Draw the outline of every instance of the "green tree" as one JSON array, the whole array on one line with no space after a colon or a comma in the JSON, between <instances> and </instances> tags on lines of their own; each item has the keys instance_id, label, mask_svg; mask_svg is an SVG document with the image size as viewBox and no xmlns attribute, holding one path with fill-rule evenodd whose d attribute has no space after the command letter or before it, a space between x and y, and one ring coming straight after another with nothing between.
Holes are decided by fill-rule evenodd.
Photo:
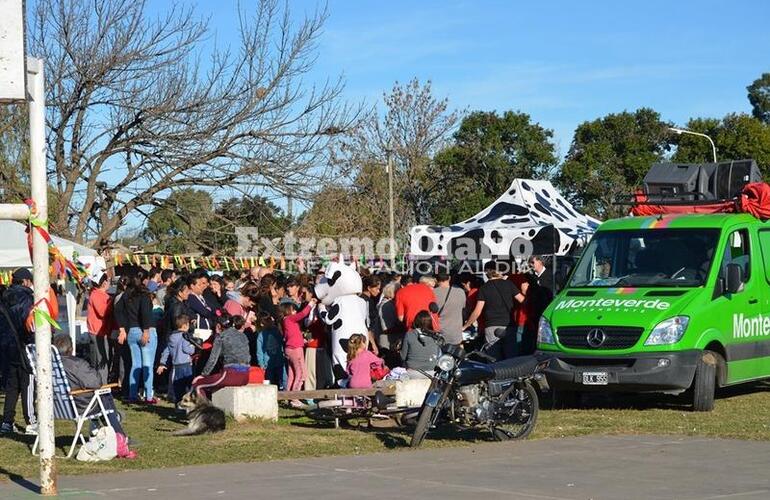
<instances>
[{"instance_id":1,"label":"green tree","mask_svg":"<svg viewBox=\"0 0 770 500\"><path fill-rule=\"evenodd\" d=\"M670 132L666 129L669 125L661 120L659 113L649 108L642 108L634 112L625 111L580 124L577 128L569 151L556 179L556 183L568 199L589 214L604 218L621 216L627 212L627 207L613 205L618 195L631 194L632 190L639 185L652 163L663 160L666 152L670 150Z\"/></svg>"},{"instance_id":2,"label":"green tree","mask_svg":"<svg viewBox=\"0 0 770 500\"><path fill-rule=\"evenodd\" d=\"M550 177L558 163L553 138L553 131L532 122L529 114L507 110L501 116L494 112L475 111L467 115L454 135L454 144L434 157L433 169L443 173L444 177L450 179L434 194L431 206L431 218L434 223L447 225L467 218L486 207L504 192L515 178L532 178L541 179Z\"/></svg>"},{"instance_id":3,"label":"green tree","mask_svg":"<svg viewBox=\"0 0 770 500\"><path fill-rule=\"evenodd\" d=\"M155 243L156 249L161 252L176 253L198 252L202 246L207 250L204 239L205 233L213 216L213 202L210 194L204 191L188 188L173 192L152 211L148 218L146 230L146 237Z\"/></svg>"},{"instance_id":4,"label":"green tree","mask_svg":"<svg viewBox=\"0 0 770 500\"><path fill-rule=\"evenodd\" d=\"M722 120L710 118L695 118L687 122L686 129L706 134L711 137L715 144L719 161L726 160L755 159L763 173L764 178L770 178L770 126L749 114L727 114ZM682 133L677 139L677 151L673 157L674 161L683 162L712 162L712 150L708 141L703 138Z\"/></svg>"},{"instance_id":5,"label":"green tree","mask_svg":"<svg viewBox=\"0 0 770 500\"><path fill-rule=\"evenodd\" d=\"M246 196L241 198L235 197L224 200L218 204L201 238L205 251L228 254L232 253L237 250L238 240L234 228L241 227L257 227L259 237L272 238L281 237L291 229L292 221L279 207L264 197L258 196Z\"/></svg>"},{"instance_id":6,"label":"green tree","mask_svg":"<svg viewBox=\"0 0 770 500\"><path fill-rule=\"evenodd\" d=\"M763 73L760 78L756 79L752 84L747 87L748 94L748 98L753 108L752 113L754 117L766 124L770 124L770 73Z\"/></svg>"},{"instance_id":7,"label":"green tree","mask_svg":"<svg viewBox=\"0 0 770 500\"><path fill-rule=\"evenodd\" d=\"M29 173L30 173L28 131L28 109L26 104L7 104L0 107L0 203L20 203L31 196ZM48 212L49 230L56 235L66 233L66 218L60 209L60 205L58 193L52 184L49 184L48 195Z\"/></svg>"}]
</instances>

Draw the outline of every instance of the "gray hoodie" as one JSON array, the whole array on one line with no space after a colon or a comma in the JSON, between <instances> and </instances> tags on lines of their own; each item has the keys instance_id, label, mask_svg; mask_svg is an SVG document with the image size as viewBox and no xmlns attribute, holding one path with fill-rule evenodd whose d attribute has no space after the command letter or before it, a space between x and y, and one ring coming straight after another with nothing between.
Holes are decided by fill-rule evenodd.
<instances>
[{"instance_id":1,"label":"gray hoodie","mask_svg":"<svg viewBox=\"0 0 770 500\"><path fill-rule=\"evenodd\" d=\"M422 334L419 329L414 329L407 332L402 343L401 356L404 361L406 368L416 370L421 370L429 373L433 371L436 365L437 360L441 352L439 345L432 337Z\"/></svg>"}]
</instances>

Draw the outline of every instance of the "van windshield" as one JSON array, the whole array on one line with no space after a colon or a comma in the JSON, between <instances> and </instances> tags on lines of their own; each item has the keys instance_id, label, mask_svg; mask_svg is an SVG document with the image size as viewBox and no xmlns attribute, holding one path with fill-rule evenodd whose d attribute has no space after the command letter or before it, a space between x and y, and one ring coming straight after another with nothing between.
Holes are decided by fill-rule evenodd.
<instances>
[{"instance_id":1,"label":"van windshield","mask_svg":"<svg viewBox=\"0 0 770 500\"><path fill-rule=\"evenodd\" d=\"M611 231L596 233L584 252L569 283L569 287L701 287L706 281L719 237L719 229L650 229L646 230Z\"/></svg>"}]
</instances>

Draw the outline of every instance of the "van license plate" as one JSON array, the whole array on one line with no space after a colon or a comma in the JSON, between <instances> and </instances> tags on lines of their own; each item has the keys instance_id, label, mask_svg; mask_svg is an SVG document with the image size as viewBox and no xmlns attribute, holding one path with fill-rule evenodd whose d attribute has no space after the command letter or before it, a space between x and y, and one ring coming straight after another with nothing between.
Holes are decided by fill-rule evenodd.
<instances>
[{"instance_id":1,"label":"van license plate","mask_svg":"<svg viewBox=\"0 0 770 500\"><path fill-rule=\"evenodd\" d=\"M608 385L608 376L607 372L583 372L582 375L584 385Z\"/></svg>"}]
</instances>

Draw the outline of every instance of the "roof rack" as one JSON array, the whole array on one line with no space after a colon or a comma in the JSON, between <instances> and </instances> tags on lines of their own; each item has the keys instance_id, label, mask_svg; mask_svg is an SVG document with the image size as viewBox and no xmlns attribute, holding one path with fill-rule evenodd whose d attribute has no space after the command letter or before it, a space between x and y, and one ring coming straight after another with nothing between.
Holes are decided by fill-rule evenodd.
<instances>
[{"instance_id":1,"label":"roof rack","mask_svg":"<svg viewBox=\"0 0 770 500\"><path fill-rule=\"evenodd\" d=\"M619 195L615 197L612 203L614 205L627 206L648 205L671 206L697 206L730 203L736 202L736 198L716 200L712 199L708 199L700 193L692 193L691 195L678 197L656 194L646 194L640 190L637 193L629 195Z\"/></svg>"}]
</instances>

